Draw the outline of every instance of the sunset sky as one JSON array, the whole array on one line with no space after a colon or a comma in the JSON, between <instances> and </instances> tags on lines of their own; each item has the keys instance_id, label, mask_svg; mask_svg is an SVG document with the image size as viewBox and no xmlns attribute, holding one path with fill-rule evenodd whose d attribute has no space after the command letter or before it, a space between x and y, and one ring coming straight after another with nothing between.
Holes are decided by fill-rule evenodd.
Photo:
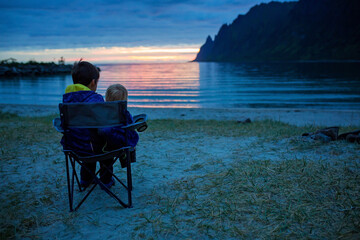
<instances>
[{"instance_id":1,"label":"sunset sky","mask_svg":"<svg viewBox=\"0 0 360 240\"><path fill-rule=\"evenodd\" d=\"M136 1L128 0L119 1L115 0L90 0L86 1L72 0L36 0L32 1L24 0L17 0L7 1L1 0L0 5L0 60L12 57L20 61L27 61L31 59L38 61L56 61L62 56L68 61L73 61L81 58L98 63L133 62L181 62L193 60L209 34L212 38L217 33L222 24L232 22L240 14L244 14L253 6L262 2L270 2L270 0L143 0Z\"/></svg>"}]
</instances>

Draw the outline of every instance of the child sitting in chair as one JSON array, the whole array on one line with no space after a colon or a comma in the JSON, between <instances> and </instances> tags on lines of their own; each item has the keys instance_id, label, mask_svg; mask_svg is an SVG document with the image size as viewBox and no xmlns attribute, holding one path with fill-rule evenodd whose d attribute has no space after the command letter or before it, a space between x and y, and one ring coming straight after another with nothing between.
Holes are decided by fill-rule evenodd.
<instances>
[{"instance_id":1,"label":"child sitting in chair","mask_svg":"<svg viewBox=\"0 0 360 240\"><path fill-rule=\"evenodd\" d=\"M96 93L98 83L100 75L97 67L92 64L81 59L80 61L75 63L72 70L72 78L74 84L67 86L65 93L63 96L63 103L94 102L104 102L103 98L100 94ZM104 142L94 130L77 128L71 128L67 138L62 138L61 143L63 146L64 150L71 150L81 156L89 156L101 153L101 147L103 146ZM81 180L80 181L82 187L87 188L92 182L96 167L96 162L92 163L84 163L80 171ZM111 159L100 162L100 169L110 169L110 171L103 170L104 174L100 175L100 179L106 186L110 187L113 185L112 176L112 159Z\"/></svg>"},{"instance_id":2,"label":"child sitting in chair","mask_svg":"<svg viewBox=\"0 0 360 240\"><path fill-rule=\"evenodd\" d=\"M125 130L120 127L110 127L104 128L99 130L101 135L105 136L106 143L103 149L104 152L118 149L122 147L126 146ZM123 85L119 84L116 84L109 86L106 92L105 97L105 101L127 101L128 95L128 91ZM135 147L139 139L138 133L134 130L127 130L127 136L128 146ZM131 115L128 110L126 113L127 123L130 124L134 122Z\"/></svg>"}]
</instances>

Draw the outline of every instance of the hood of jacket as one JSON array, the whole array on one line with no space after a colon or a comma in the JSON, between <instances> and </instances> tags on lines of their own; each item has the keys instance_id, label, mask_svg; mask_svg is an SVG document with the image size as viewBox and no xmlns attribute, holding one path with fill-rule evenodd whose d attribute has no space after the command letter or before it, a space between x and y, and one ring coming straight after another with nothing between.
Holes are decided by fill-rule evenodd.
<instances>
[{"instance_id":1,"label":"hood of jacket","mask_svg":"<svg viewBox=\"0 0 360 240\"><path fill-rule=\"evenodd\" d=\"M70 131L67 135L66 142L64 137L62 138L61 143L64 149L72 150L79 154L88 155L94 155L95 153L99 153L104 143L102 139L97 136L98 135L88 129L75 128L70 130ZM102 96L91 90L87 87L81 84L74 84L67 87L63 96L63 103L89 102L105 102Z\"/></svg>"},{"instance_id":2,"label":"hood of jacket","mask_svg":"<svg viewBox=\"0 0 360 240\"><path fill-rule=\"evenodd\" d=\"M65 93L63 96L63 101L64 103L81 102L103 102L103 100L102 96L89 89L89 88L81 84L72 84L74 85L70 85L66 88Z\"/></svg>"}]
</instances>

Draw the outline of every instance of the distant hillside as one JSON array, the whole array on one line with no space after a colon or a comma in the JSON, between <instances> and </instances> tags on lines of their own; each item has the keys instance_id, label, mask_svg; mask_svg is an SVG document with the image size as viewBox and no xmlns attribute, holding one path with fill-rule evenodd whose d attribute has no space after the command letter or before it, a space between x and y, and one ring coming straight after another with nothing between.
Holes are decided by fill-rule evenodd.
<instances>
[{"instance_id":1,"label":"distant hillside","mask_svg":"<svg viewBox=\"0 0 360 240\"><path fill-rule=\"evenodd\" d=\"M230 25L224 24L220 29L214 40L209 36L194 61L265 61L288 60L360 60L360 0L301 0L297 2L273 2L257 5L250 9L248 13L244 15L239 15Z\"/></svg>"}]
</instances>

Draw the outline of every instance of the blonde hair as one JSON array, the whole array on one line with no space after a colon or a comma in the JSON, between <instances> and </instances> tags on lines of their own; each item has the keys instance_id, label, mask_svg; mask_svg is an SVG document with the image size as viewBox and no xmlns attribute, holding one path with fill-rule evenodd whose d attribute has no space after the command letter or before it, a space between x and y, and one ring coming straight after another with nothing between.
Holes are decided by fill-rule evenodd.
<instances>
[{"instance_id":1,"label":"blonde hair","mask_svg":"<svg viewBox=\"0 0 360 240\"><path fill-rule=\"evenodd\" d=\"M110 85L106 91L105 97L106 101L127 101L128 96L128 92L126 88L123 85L119 84L112 84L114 85Z\"/></svg>"}]
</instances>

